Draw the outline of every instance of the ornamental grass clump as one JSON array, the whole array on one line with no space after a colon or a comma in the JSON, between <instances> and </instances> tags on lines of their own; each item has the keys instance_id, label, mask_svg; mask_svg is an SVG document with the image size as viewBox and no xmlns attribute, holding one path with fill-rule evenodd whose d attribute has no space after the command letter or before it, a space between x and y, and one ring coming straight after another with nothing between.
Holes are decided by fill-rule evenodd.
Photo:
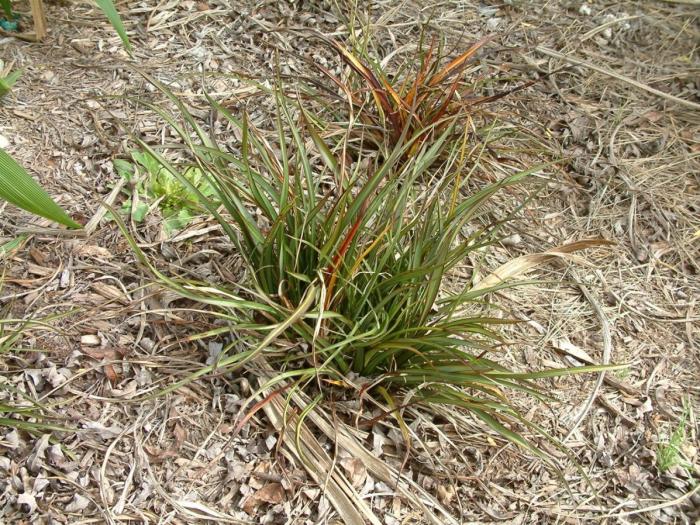
<instances>
[{"instance_id":1,"label":"ornamental grass clump","mask_svg":"<svg viewBox=\"0 0 700 525\"><path fill-rule=\"evenodd\" d=\"M461 113L451 114L424 128L401 132L406 138L386 144L386 154L378 154L375 147L364 147L362 134L347 133L337 142L321 138L331 125L280 88L270 92L276 101L275 131L263 132L252 124L245 112L235 114L209 96L210 111L225 121L226 133L217 136L203 126L165 85L149 79L178 109L176 116L155 105L149 105L180 139L157 147L137 138L138 146L177 178L219 224L243 261L244 276L225 285L181 279L160 273L130 239L140 259L164 283L184 297L210 306L212 312L227 324L196 337L231 336L216 364L203 368L187 379L244 368L255 375L262 361L275 372L264 388L281 393L300 388L319 405L328 395L363 396L376 394L395 408L407 402L415 406L447 405L466 409L503 437L531 448L515 429L518 422L533 426L510 403L509 393L515 391L545 399L534 379L599 369L594 367L524 372L507 370L496 357L501 340L498 327L507 321L490 314L478 300L503 285L447 291L443 286L449 273L471 253L487 249L496 239L499 225L489 220L483 210L498 190L519 183L536 169L515 173L473 192L466 185L476 157L485 146L466 141L470 131L462 125ZM214 192L207 196L185 175L193 166L200 170ZM350 162L344 153L348 140L353 140L357 158ZM171 156L184 150L188 152L187 162L173 162ZM423 140L428 130L435 135L431 141ZM227 143L233 135L241 138L234 144Z\"/></svg>"},{"instance_id":2,"label":"ornamental grass clump","mask_svg":"<svg viewBox=\"0 0 700 525\"><path fill-rule=\"evenodd\" d=\"M316 65L338 90L337 95L344 99L357 114L353 127L354 132L362 134L365 147L372 145L381 151L398 146L409 139L413 144L406 153L411 154L417 151L422 143L439 137L456 118L468 120L477 112L480 106L496 101L508 95L532 85L535 81L520 82L516 87L503 88L500 84L507 79L489 78L483 74L471 74L471 81L466 81L464 73L472 66L477 54L492 38L482 38L452 60L445 56L444 48L434 37L425 51L422 37L418 47L418 54L390 70L387 65L372 58L366 42L351 49L337 41L322 37L323 42L337 53L352 72L342 81L324 67ZM488 86L492 94L483 95L478 92ZM450 140L459 140L456 136Z\"/></svg>"}]
</instances>

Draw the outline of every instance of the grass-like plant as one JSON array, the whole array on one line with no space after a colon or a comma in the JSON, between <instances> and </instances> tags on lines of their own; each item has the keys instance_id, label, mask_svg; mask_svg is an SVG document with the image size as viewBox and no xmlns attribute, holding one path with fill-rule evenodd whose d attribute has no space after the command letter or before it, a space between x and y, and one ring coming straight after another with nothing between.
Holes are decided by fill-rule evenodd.
<instances>
[{"instance_id":1,"label":"grass-like plant","mask_svg":"<svg viewBox=\"0 0 700 525\"><path fill-rule=\"evenodd\" d=\"M67 428L56 423L56 419L51 410L14 386L4 376L0 376L0 427L6 427L18 429L30 432L43 432L53 430L60 431ZM14 320L2 318L0 322L0 356L10 352L16 352L17 345L28 322L20 320Z\"/></svg>"},{"instance_id":2,"label":"grass-like plant","mask_svg":"<svg viewBox=\"0 0 700 525\"><path fill-rule=\"evenodd\" d=\"M680 466L686 469L692 469L692 464L684 456L682 449L686 439L686 426L688 418L690 414L690 403L684 403L684 409L677 426L670 436L665 442L659 443L657 453L657 466L660 472L664 473L676 466Z\"/></svg>"},{"instance_id":3,"label":"grass-like plant","mask_svg":"<svg viewBox=\"0 0 700 525\"><path fill-rule=\"evenodd\" d=\"M328 143L321 138L320 118L277 89L276 131L264 133L252 125L245 114L235 115L208 96L212 109L229 123L226 136L239 135L241 142L232 148L223 145L191 115L186 106L164 85L150 79L180 111L176 116L155 105L150 105L180 138L179 143L156 147L138 139L138 144L190 190L220 225L244 262L245 276L224 285L183 280L159 272L131 238L133 249L160 279L183 296L209 305L228 325L201 335L233 334L218 363L201 369L189 379L217 370L231 370L252 364L263 355L279 374L266 388L285 381L316 391L317 401L332 394L334 384L355 390L353 395L378 394L393 406L402 407L405 393L414 405L441 404L464 408L501 435L530 449L528 442L514 429L518 422L536 428L510 403L509 392L516 391L545 399L535 379L601 369L588 367L527 372L508 370L498 362L499 326L505 321L474 305L481 296L502 286L448 291L443 288L449 272L472 252L487 249L494 242L498 226L479 214L497 190L522 182L532 171L517 172L471 194L467 189L474 144L453 138L470 132L460 126L460 113L432 124L434 140L424 141L426 130L402 131L406 139L387 147L388 155L355 145L359 157L350 164L342 154L345 143ZM190 154L184 165L197 165L215 191L214 197L203 194L171 158L184 150Z\"/></svg>"},{"instance_id":4,"label":"grass-like plant","mask_svg":"<svg viewBox=\"0 0 700 525\"><path fill-rule=\"evenodd\" d=\"M442 46L434 37L425 51L422 37L418 45L417 56L398 65L395 71L389 71L386 65L372 58L368 50L368 42L358 43L352 50L336 40L322 38L325 43L337 52L354 73L343 80L337 78L326 68L316 65L359 114L354 129L363 135L366 148L372 141L380 149L397 146L406 140L411 140L412 146L407 153L414 153L425 140L438 137L448 128L455 117L469 118L481 105L492 102L532 85L534 81L522 82L516 88L502 89L489 95L479 94L477 90L489 81L485 78L474 79L469 83L465 82L462 74L470 65L478 53L492 38L487 36L477 41L464 52L449 61Z\"/></svg>"}]
</instances>

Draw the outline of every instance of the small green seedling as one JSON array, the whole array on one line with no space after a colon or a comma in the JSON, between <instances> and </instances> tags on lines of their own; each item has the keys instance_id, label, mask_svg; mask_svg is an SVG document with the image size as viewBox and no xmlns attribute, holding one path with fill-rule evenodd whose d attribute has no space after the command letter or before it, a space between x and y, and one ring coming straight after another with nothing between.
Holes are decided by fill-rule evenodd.
<instances>
[{"instance_id":1,"label":"small green seedling","mask_svg":"<svg viewBox=\"0 0 700 525\"><path fill-rule=\"evenodd\" d=\"M2 73L0 67L0 98L8 94L11 90L13 86L20 77L23 72L19 70L11 72Z\"/></svg>"},{"instance_id":2,"label":"small green seedling","mask_svg":"<svg viewBox=\"0 0 700 525\"><path fill-rule=\"evenodd\" d=\"M181 182L153 156L146 152L134 151L130 154L134 163L119 159L114 161L116 172L130 184L126 192L129 198L122 205L122 211L130 216L135 223L143 222L149 213L158 208L163 218L163 232L168 235L187 226L202 208L197 194ZM184 170L184 175L191 185L207 197L212 197L215 192L199 167L191 166Z\"/></svg>"},{"instance_id":3,"label":"small green seedling","mask_svg":"<svg viewBox=\"0 0 700 525\"><path fill-rule=\"evenodd\" d=\"M626 368L615 372L615 374L618 378L623 380L628 378L630 376L631 372L629 368Z\"/></svg>"},{"instance_id":4,"label":"small green seedling","mask_svg":"<svg viewBox=\"0 0 700 525\"><path fill-rule=\"evenodd\" d=\"M5 16L7 19L11 19L13 16L12 8L10 0L0 0L0 7L2 7L3 12Z\"/></svg>"},{"instance_id":5,"label":"small green seedling","mask_svg":"<svg viewBox=\"0 0 700 525\"><path fill-rule=\"evenodd\" d=\"M666 472L678 465L687 470L692 465L686 459L682 450L686 440L686 424L689 413L689 404L684 402L684 409L677 427L666 442L659 443L657 455L657 466L660 472Z\"/></svg>"}]
</instances>

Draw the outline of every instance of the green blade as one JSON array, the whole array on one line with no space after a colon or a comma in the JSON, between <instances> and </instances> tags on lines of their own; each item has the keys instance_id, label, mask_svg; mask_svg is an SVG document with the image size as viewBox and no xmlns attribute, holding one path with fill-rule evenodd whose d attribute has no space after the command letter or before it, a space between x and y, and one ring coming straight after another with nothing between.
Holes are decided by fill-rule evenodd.
<instances>
[{"instance_id":1,"label":"green blade","mask_svg":"<svg viewBox=\"0 0 700 525\"><path fill-rule=\"evenodd\" d=\"M22 71L18 70L13 72L9 74L5 77L0 79L0 98L8 93L9 93L12 87L22 74Z\"/></svg>"},{"instance_id":2,"label":"green blade","mask_svg":"<svg viewBox=\"0 0 700 525\"><path fill-rule=\"evenodd\" d=\"M95 0L96 3L106 16L113 27L121 39L126 49L130 52L132 49L125 29L121 19L112 1L110 0Z\"/></svg>"},{"instance_id":3,"label":"green blade","mask_svg":"<svg viewBox=\"0 0 700 525\"><path fill-rule=\"evenodd\" d=\"M12 8L10 0L0 0L0 5L2 8L5 14L6 19L11 21L13 19L13 15Z\"/></svg>"},{"instance_id":4,"label":"green blade","mask_svg":"<svg viewBox=\"0 0 700 525\"><path fill-rule=\"evenodd\" d=\"M22 70L18 70L8 74L3 80L6 85L11 88L15 83L21 76L22 74Z\"/></svg>"},{"instance_id":5,"label":"green blade","mask_svg":"<svg viewBox=\"0 0 700 525\"><path fill-rule=\"evenodd\" d=\"M5 257L9 255L15 250L21 247L24 242L28 237L24 235L20 235L22 236L17 237L12 240L0 245L0 260L4 259Z\"/></svg>"},{"instance_id":6,"label":"green blade","mask_svg":"<svg viewBox=\"0 0 700 525\"><path fill-rule=\"evenodd\" d=\"M0 147L0 198L5 199L13 204L30 212L75 229L82 228L79 224L69 217L64 211L19 164Z\"/></svg>"}]
</instances>

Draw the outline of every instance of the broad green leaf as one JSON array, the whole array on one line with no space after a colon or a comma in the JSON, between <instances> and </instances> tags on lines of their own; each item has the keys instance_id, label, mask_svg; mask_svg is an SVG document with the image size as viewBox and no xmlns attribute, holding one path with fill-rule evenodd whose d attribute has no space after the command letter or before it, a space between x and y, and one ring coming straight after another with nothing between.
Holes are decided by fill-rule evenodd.
<instances>
[{"instance_id":1,"label":"broad green leaf","mask_svg":"<svg viewBox=\"0 0 700 525\"><path fill-rule=\"evenodd\" d=\"M149 205L142 201L139 201L137 205L131 212L132 219L137 223L143 222L149 210Z\"/></svg>"},{"instance_id":2,"label":"broad green leaf","mask_svg":"<svg viewBox=\"0 0 700 525\"><path fill-rule=\"evenodd\" d=\"M121 19L112 1L110 0L95 0L96 3L106 16L113 27L121 39L126 49L130 52L132 48Z\"/></svg>"},{"instance_id":3,"label":"broad green leaf","mask_svg":"<svg viewBox=\"0 0 700 525\"><path fill-rule=\"evenodd\" d=\"M182 208L177 212L163 219L163 225L165 233L169 235L175 231L183 229L193 218L193 214L186 208Z\"/></svg>"},{"instance_id":4,"label":"broad green leaf","mask_svg":"<svg viewBox=\"0 0 700 525\"><path fill-rule=\"evenodd\" d=\"M119 176L123 178L127 181L131 181L133 177L134 173L134 168L133 164L125 160L121 159L114 159L113 164L114 168Z\"/></svg>"},{"instance_id":5,"label":"broad green leaf","mask_svg":"<svg viewBox=\"0 0 700 525\"><path fill-rule=\"evenodd\" d=\"M132 151L132 158L144 174L139 177L136 189L143 200L131 212L132 219L136 222L142 222L149 210L148 201L158 200L158 205L164 218L163 227L166 234L182 229L190 222L194 216L204 208L200 195L210 199L212 203L218 205L215 188L211 185L201 168L192 165L176 175L173 171L174 167L166 167L152 154L147 151ZM123 160L114 160L114 166L118 173L127 180L133 181L135 176L133 164ZM128 213L132 209L132 205L128 200L124 207Z\"/></svg>"},{"instance_id":6,"label":"broad green leaf","mask_svg":"<svg viewBox=\"0 0 700 525\"><path fill-rule=\"evenodd\" d=\"M62 208L58 206L33 178L4 150L0 147L0 196L13 204L30 212L75 229L78 229L82 226L69 217Z\"/></svg>"}]
</instances>

